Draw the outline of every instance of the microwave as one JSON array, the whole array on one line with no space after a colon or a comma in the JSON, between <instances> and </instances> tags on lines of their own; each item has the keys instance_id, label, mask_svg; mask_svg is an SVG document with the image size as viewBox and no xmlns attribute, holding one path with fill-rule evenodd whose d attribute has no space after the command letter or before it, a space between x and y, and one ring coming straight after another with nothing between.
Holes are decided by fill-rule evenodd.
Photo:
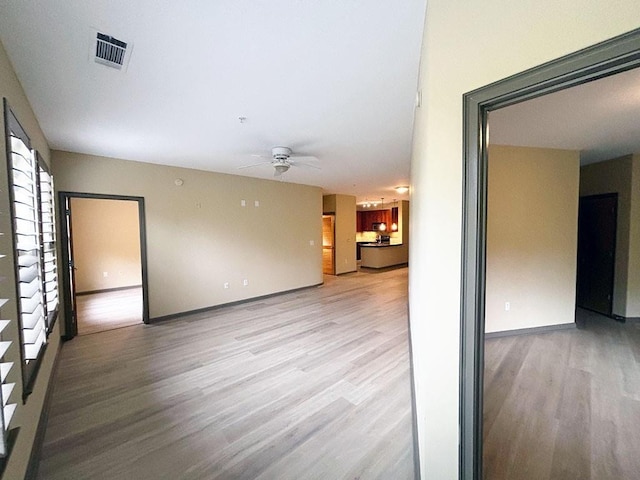
<instances>
[{"instance_id":1,"label":"microwave","mask_svg":"<svg viewBox=\"0 0 640 480\"><path fill-rule=\"evenodd\" d=\"M384 224L387 228L388 230L388 224L387 226L385 222L373 222L372 225L372 229L370 230L378 232L381 231L380 226Z\"/></svg>"}]
</instances>

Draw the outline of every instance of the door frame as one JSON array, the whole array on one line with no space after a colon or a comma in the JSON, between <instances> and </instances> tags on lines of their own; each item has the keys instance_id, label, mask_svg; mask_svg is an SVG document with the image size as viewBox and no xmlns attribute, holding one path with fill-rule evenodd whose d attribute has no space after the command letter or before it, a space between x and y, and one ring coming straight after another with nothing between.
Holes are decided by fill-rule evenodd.
<instances>
[{"instance_id":1,"label":"door frame","mask_svg":"<svg viewBox=\"0 0 640 480\"><path fill-rule=\"evenodd\" d=\"M640 28L491 84L463 95L463 214L462 237L460 372L460 394L459 405L460 437L459 466L460 478L466 480L480 480L482 476L482 432L486 264L487 179L488 141L488 115L490 111L635 68L640 66Z\"/></svg>"},{"instance_id":2,"label":"door frame","mask_svg":"<svg viewBox=\"0 0 640 480\"><path fill-rule=\"evenodd\" d=\"M102 194L60 191L58 197L61 239L62 261L63 268L61 269L64 287L63 292L65 311L65 330L64 339L69 340L77 335L77 324L75 312L72 311L72 301L75 294L71 289L69 274L70 261L68 245L70 245L72 239L69 237L66 226L66 216L72 214L70 209L66 210L67 202L74 198L134 201L138 203L139 232L142 291L142 304L143 308L142 315L143 324L150 324L149 308L148 279L145 210L144 197L121 195Z\"/></svg>"},{"instance_id":3,"label":"door frame","mask_svg":"<svg viewBox=\"0 0 640 480\"><path fill-rule=\"evenodd\" d=\"M609 199L614 199L615 203L613 209L614 230L613 241L613 254L612 258L613 266L611 275L608 280L610 285L610 290L608 306L608 311L605 315L613 318L613 308L615 289L616 263L618 228L618 204L619 196L617 192L615 193L611 193L588 195L580 197L580 208L582 208L581 204L584 200ZM576 299L578 299L578 295L579 275L577 275L576 282ZM579 251L580 243L578 235L578 269L580 268L579 259L580 261ZM580 228L580 209L579 214L578 228ZM601 314L603 312L596 312Z\"/></svg>"}]
</instances>

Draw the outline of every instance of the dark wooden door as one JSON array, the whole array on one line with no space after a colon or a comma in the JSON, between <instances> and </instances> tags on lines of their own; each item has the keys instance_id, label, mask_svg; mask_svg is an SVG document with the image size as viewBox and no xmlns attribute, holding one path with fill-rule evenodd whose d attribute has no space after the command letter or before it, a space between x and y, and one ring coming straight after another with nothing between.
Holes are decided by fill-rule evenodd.
<instances>
[{"instance_id":1,"label":"dark wooden door","mask_svg":"<svg viewBox=\"0 0 640 480\"><path fill-rule=\"evenodd\" d=\"M618 198L617 194L606 194L593 196L581 197L579 207L578 236L577 296L577 305L610 316L612 312L614 283L616 233L617 225L617 206Z\"/></svg>"}]
</instances>

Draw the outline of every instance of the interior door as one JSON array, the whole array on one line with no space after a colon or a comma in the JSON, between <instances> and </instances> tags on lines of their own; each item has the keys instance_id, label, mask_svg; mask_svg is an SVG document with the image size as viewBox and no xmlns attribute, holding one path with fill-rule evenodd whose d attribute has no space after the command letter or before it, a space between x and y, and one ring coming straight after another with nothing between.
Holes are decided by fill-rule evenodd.
<instances>
[{"instance_id":1,"label":"interior door","mask_svg":"<svg viewBox=\"0 0 640 480\"><path fill-rule=\"evenodd\" d=\"M77 323L76 290L74 258L73 253L73 241L71 215L71 201L70 197L64 197L65 219L63 238L65 242L63 259L66 263L68 269L69 289L65 290L66 302L70 309L66 316L65 331L65 338L69 339L74 337L78 334Z\"/></svg>"},{"instance_id":2,"label":"interior door","mask_svg":"<svg viewBox=\"0 0 640 480\"><path fill-rule=\"evenodd\" d=\"M335 273L335 215L323 215L323 227L322 231L323 235L323 274L334 275Z\"/></svg>"},{"instance_id":3,"label":"interior door","mask_svg":"<svg viewBox=\"0 0 640 480\"><path fill-rule=\"evenodd\" d=\"M617 208L618 198L617 194L600 195L581 197L579 205L578 238L577 295L577 305L581 307L611 316L613 303L615 262L615 252L617 221Z\"/></svg>"}]
</instances>

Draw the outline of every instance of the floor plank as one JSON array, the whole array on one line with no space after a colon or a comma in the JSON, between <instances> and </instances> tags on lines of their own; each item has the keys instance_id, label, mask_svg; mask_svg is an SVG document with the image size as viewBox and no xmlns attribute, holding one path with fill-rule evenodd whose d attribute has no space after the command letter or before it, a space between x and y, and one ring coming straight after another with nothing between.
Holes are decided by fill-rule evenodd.
<instances>
[{"instance_id":1,"label":"floor plank","mask_svg":"<svg viewBox=\"0 0 640 480\"><path fill-rule=\"evenodd\" d=\"M63 345L39 472L40 479L261 479L414 479L407 321L407 268L371 273L361 272L338 277L326 277L323 286L150 325L139 325L79 337Z\"/></svg>"},{"instance_id":2,"label":"floor plank","mask_svg":"<svg viewBox=\"0 0 640 480\"><path fill-rule=\"evenodd\" d=\"M89 294L76 295L76 304L78 335L87 335L113 329L125 327L142 323L142 287L132 287L127 289L108 291Z\"/></svg>"},{"instance_id":3,"label":"floor plank","mask_svg":"<svg viewBox=\"0 0 640 480\"><path fill-rule=\"evenodd\" d=\"M520 479L561 480L628 480L640 478L640 394L640 362L637 354L640 342L640 322L619 323L600 315L579 309L577 318L579 329L490 339L485 341L484 429L484 480Z\"/></svg>"}]
</instances>

